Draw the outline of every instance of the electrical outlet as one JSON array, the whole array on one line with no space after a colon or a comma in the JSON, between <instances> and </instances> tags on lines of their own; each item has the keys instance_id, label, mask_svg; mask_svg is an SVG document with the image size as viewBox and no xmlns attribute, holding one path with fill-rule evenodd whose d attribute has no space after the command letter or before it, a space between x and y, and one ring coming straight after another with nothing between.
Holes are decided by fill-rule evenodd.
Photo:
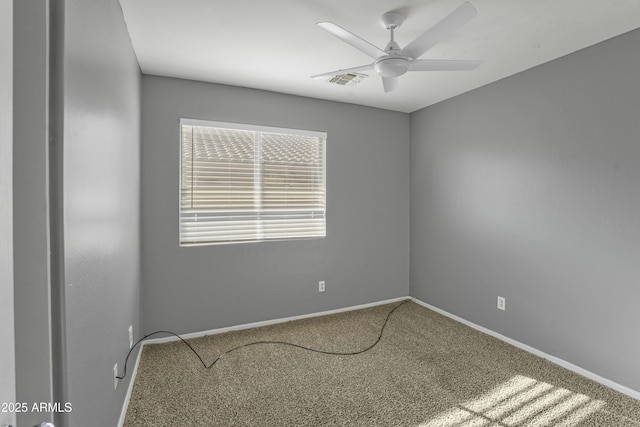
<instances>
[{"instance_id":1,"label":"electrical outlet","mask_svg":"<svg viewBox=\"0 0 640 427\"><path fill-rule=\"evenodd\" d=\"M325 281L319 281L319 286L318 291L320 292L324 292L325 290Z\"/></svg>"},{"instance_id":2,"label":"electrical outlet","mask_svg":"<svg viewBox=\"0 0 640 427\"><path fill-rule=\"evenodd\" d=\"M117 389L119 379L117 378L118 374L118 367L117 363L116 363L113 368L114 380L114 390Z\"/></svg>"},{"instance_id":3,"label":"electrical outlet","mask_svg":"<svg viewBox=\"0 0 640 427\"><path fill-rule=\"evenodd\" d=\"M133 346L134 337L133 334L133 327L131 324L128 329L129 343L129 348L130 350Z\"/></svg>"},{"instance_id":4,"label":"electrical outlet","mask_svg":"<svg viewBox=\"0 0 640 427\"><path fill-rule=\"evenodd\" d=\"M497 296L497 308L504 311L506 307L506 301L504 297Z\"/></svg>"}]
</instances>

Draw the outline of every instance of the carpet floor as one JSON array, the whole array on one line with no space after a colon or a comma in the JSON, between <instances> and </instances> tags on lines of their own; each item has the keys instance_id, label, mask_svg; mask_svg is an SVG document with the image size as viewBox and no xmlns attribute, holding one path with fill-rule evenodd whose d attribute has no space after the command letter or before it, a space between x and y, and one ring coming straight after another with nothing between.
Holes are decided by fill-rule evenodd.
<instances>
[{"instance_id":1,"label":"carpet floor","mask_svg":"<svg viewBox=\"0 0 640 427\"><path fill-rule=\"evenodd\" d=\"M388 426L428 427L519 426L640 426L640 402L547 361L450 319L413 302L404 302L188 340L208 364L233 347L256 341L277 340L332 352L355 352L368 347L377 340L389 312L402 303L388 318L379 343L367 352L351 356L326 355L280 344L251 345L226 354L210 369L206 369L186 345L180 342L144 345L125 420L125 426Z\"/></svg>"}]
</instances>

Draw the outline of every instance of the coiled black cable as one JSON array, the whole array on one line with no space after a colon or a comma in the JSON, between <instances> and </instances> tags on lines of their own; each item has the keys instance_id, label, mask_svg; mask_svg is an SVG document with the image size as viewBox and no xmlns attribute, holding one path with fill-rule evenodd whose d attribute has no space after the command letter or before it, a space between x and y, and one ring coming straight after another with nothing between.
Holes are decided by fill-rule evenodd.
<instances>
[{"instance_id":1,"label":"coiled black cable","mask_svg":"<svg viewBox=\"0 0 640 427\"><path fill-rule=\"evenodd\" d=\"M171 331L159 330L146 335L135 343L129 351L126 357L122 376L115 376L119 379L125 379L127 372L127 366L130 356L135 348L143 341L157 334L170 334L180 339L198 358L205 369L209 369L212 367L226 355L243 348L256 345L268 344L285 345L313 352L327 355L348 356L358 355L366 352L375 347L380 341L390 316L397 309L410 300L408 299L402 302L389 311L382 326L378 336L374 343L367 347L361 350L350 352L338 352L315 349L301 345L284 341L268 340L255 341L237 346L220 354L211 364L207 365L198 352L184 339L179 335Z\"/></svg>"}]
</instances>

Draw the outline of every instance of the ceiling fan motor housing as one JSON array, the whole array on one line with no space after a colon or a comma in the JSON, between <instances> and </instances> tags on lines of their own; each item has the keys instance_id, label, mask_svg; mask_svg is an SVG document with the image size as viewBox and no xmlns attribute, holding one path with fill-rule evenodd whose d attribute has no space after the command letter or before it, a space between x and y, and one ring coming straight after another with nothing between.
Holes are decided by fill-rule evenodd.
<instances>
[{"instance_id":1,"label":"ceiling fan motor housing","mask_svg":"<svg viewBox=\"0 0 640 427\"><path fill-rule=\"evenodd\" d=\"M410 64L408 58L401 56L385 56L375 61L374 66L376 72L382 77L389 78L401 76L407 72Z\"/></svg>"}]
</instances>

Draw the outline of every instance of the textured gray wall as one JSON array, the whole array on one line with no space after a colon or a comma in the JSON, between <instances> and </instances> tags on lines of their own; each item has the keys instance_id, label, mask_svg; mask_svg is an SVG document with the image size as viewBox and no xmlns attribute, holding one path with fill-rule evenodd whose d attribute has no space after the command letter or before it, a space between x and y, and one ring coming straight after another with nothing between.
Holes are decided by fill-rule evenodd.
<instances>
[{"instance_id":1,"label":"textured gray wall","mask_svg":"<svg viewBox=\"0 0 640 427\"><path fill-rule=\"evenodd\" d=\"M65 279L67 395L74 408L68 417L68 427L112 426L117 424L129 380L122 381L115 392L113 386L113 365L117 362L121 370L128 349L128 325L133 325L137 340L140 336L140 210L140 72L131 45L118 0L66 0L64 4L64 28L60 27L62 44L56 53L63 62L63 136L64 275Z\"/></svg>"},{"instance_id":2,"label":"textured gray wall","mask_svg":"<svg viewBox=\"0 0 640 427\"><path fill-rule=\"evenodd\" d=\"M0 0L0 55L3 59L0 63L0 340L3 350L0 354L0 402L15 402L14 316L13 263L13 182L12 178L13 168L13 134L12 130L13 114L13 2L8 0ZM0 425L15 424L15 413L0 413Z\"/></svg>"},{"instance_id":3,"label":"textured gray wall","mask_svg":"<svg viewBox=\"0 0 640 427\"><path fill-rule=\"evenodd\" d=\"M184 333L332 309L407 295L409 290L408 246L409 240L409 115L402 113L241 88L152 76L143 76L142 215L142 261L144 324L146 333L161 328ZM325 239L240 244L180 248L178 242L179 162L179 117L203 119L327 131L327 235ZM318 280L326 280L326 293L318 293Z\"/></svg>"},{"instance_id":4,"label":"textured gray wall","mask_svg":"<svg viewBox=\"0 0 640 427\"><path fill-rule=\"evenodd\" d=\"M412 114L411 119L411 294L425 302L565 360L632 389L640 391L640 342L637 338L637 327L640 323L640 121L640 31L637 30ZM496 310L496 296L506 297L506 312Z\"/></svg>"}]
</instances>

